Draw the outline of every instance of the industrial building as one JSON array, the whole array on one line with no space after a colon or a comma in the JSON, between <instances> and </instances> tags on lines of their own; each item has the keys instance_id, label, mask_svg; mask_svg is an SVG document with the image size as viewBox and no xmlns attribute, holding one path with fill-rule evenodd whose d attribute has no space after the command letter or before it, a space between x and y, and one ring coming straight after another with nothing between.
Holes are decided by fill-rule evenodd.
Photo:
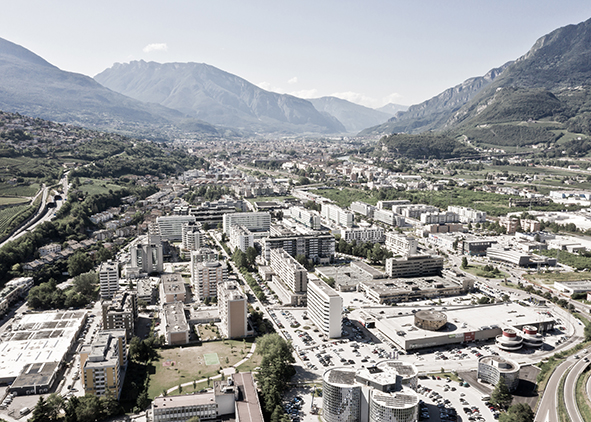
<instances>
[{"instance_id":1,"label":"industrial building","mask_svg":"<svg viewBox=\"0 0 591 422\"><path fill-rule=\"evenodd\" d=\"M66 356L76 343L76 339L85 323L87 315L86 311L50 311L46 312L26 314L21 317L14 317L12 323L12 330L4 332L0 346L0 383L11 384L17 394L38 394L48 392L56 379L57 373L65 361Z\"/></svg>"},{"instance_id":2,"label":"industrial building","mask_svg":"<svg viewBox=\"0 0 591 422\"><path fill-rule=\"evenodd\" d=\"M370 367L358 369L347 367L338 367L327 370L323 375L323 419L327 422L363 422L406 421L413 422L418 420L419 397L416 391L418 375L418 370L414 365L392 360L387 360Z\"/></svg>"}]
</instances>

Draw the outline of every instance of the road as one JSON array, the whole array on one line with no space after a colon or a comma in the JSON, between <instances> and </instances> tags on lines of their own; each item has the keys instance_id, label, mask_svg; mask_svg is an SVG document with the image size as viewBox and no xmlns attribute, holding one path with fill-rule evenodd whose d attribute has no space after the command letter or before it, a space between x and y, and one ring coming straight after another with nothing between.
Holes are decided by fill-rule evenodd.
<instances>
[{"instance_id":1,"label":"road","mask_svg":"<svg viewBox=\"0 0 591 422\"><path fill-rule=\"evenodd\" d=\"M566 378L564 385L564 399L567 411L572 422L585 422L580 414L576 400L576 384L578 378L589 364L588 360L591 355L591 353L584 354L580 353L576 356L581 356L581 359L576 360Z\"/></svg>"},{"instance_id":2,"label":"road","mask_svg":"<svg viewBox=\"0 0 591 422\"><path fill-rule=\"evenodd\" d=\"M554 422L559 420L558 415L558 404L557 396L558 386L562 377L570 367L571 368L574 362L571 360L566 360L554 370L544 390L544 393L538 407L534 422Z\"/></svg>"}]
</instances>

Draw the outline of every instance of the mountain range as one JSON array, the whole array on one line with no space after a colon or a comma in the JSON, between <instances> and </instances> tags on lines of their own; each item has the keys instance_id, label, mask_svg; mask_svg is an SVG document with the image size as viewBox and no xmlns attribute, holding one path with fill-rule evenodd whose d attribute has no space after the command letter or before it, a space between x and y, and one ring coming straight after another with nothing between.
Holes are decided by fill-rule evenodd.
<instances>
[{"instance_id":1,"label":"mountain range","mask_svg":"<svg viewBox=\"0 0 591 422\"><path fill-rule=\"evenodd\" d=\"M549 119L561 124L564 128L590 134L591 118L588 112L591 80L591 19L579 24L560 28L540 38L525 55L490 71L484 76L470 79L420 104L411 106L406 112L400 112L386 123L363 130L360 135L373 135L399 133L418 133L426 131L446 131L458 134L468 130L472 136L479 138L474 128L492 124ZM488 133L485 138L491 139Z\"/></svg>"}]
</instances>

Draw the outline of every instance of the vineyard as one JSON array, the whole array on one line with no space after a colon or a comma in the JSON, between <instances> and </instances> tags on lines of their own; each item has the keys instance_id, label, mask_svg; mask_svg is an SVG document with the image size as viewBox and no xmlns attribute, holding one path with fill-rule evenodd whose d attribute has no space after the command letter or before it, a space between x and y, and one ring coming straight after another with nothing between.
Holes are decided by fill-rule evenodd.
<instances>
[{"instance_id":1,"label":"vineyard","mask_svg":"<svg viewBox=\"0 0 591 422\"><path fill-rule=\"evenodd\" d=\"M32 206L26 205L19 205L0 209L0 237L3 237L9 234L11 230L18 226L35 212L36 208Z\"/></svg>"}]
</instances>

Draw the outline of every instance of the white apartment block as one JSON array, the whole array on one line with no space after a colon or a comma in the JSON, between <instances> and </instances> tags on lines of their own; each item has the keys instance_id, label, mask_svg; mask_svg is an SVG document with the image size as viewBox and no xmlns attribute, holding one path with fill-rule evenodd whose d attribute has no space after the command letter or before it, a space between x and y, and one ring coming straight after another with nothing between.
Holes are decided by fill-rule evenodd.
<instances>
[{"instance_id":1,"label":"white apartment block","mask_svg":"<svg viewBox=\"0 0 591 422\"><path fill-rule=\"evenodd\" d=\"M270 250L270 265L273 270L290 289L294 292L305 292L307 289L307 270L297 261L284 250L280 248L278 249Z\"/></svg>"},{"instance_id":2,"label":"white apartment block","mask_svg":"<svg viewBox=\"0 0 591 422\"><path fill-rule=\"evenodd\" d=\"M458 214L450 211L445 212L429 212L421 214L420 218L421 224L434 224L457 223L460 221Z\"/></svg>"},{"instance_id":3,"label":"white apartment block","mask_svg":"<svg viewBox=\"0 0 591 422\"><path fill-rule=\"evenodd\" d=\"M245 227L241 225L230 225L229 242L232 250L239 249L245 253L248 247L254 247L254 234L249 230Z\"/></svg>"},{"instance_id":4,"label":"white apartment block","mask_svg":"<svg viewBox=\"0 0 591 422\"><path fill-rule=\"evenodd\" d=\"M227 264L225 262L215 261L208 261L195 263L192 261L191 265L192 283L199 299L203 300L207 298L217 297L217 288L218 284L228 280Z\"/></svg>"},{"instance_id":5,"label":"white apartment block","mask_svg":"<svg viewBox=\"0 0 591 422\"><path fill-rule=\"evenodd\" d=\"M407 236L404 234L396 232L387 232L385 235L386 239L385 244L386 248L390 251L395 255L400 255L404 256L413 255L417 254L418 240L415 238Z\"/></svg>"},{"instance_id":6,"label":"white apartment block","mask_svg":"<svg viewBox=\"0 0 591 422\"><path fill-rule=\"evenodd\" d=\"M377 209L392 210L393 206L404 205L410 205L410 201L408 200L389 200L385 201L378 201L377 205Z\"/></svg>"},{"instance_id":7,"label":"white apartment block","mask_svg":"<svg viewBox=\"0 0 591 422\"><path fill-rule=\"evenodd\" d=\"M308 210L302 207L290 207L288 211L290 217L299 223L311 229L315 230L319 230L321 227L321 219L320 214L316 211L312 210Z\"/></svg>"},{"instance_id":8,"label":"white apartment block","mask_svg":"<svg viewBox=\"0 0 591 422\"><path fill-rule=\"evenodd\" d=\"M226 235L230 235L230 227L234 225L241 225L250 230L265 231L269 231L271 223L271 215L267 212L240 212L242 213L223 214L223 231Z\"/></svg>"},{"instance_id":9,"label":"white apartment block","mask_svg":"<svg viewBox=\"0 0 591 422\"><path fill-rule=\"evenodd\" d=\"M117 262L113 262L112 260L109 260L100 264L98 271L99 275L100 295L102 299L110 300L113 296L119 289L119 277L118 266Z\"/></svg>"},{"instance_id":10,"label":"white apartment block","mask_svg":"<svg viewBox=\"0 0 591 422\"><path fill-rule=\"evenodd\" d=\"M439 274L443 270L444 260L442 256L434 255L412 255L401 258L388 258L386 261L386 272L390 278L400 278L417 277L435 275Z\"/></svg>"},{"instance_id":11,"label":"white apartment block","mask_svg":"<svg viewBox=\"0 0 591 422\"><path fill-rule=\"evenodd\" d=\"M222 334L227 338L244 338L247 334L247 302L246 297L239 288L237 283L233 281L229 281L218 284L218 306L221 323Z\"/></svg>"},{"instance_id":12,"label":"white apartment block","mask_svg":"<svg viewBox=\"0 0 591 422\"><path fill-rule=\"evenodd\" d=\"M369 218L373 218L373 214L375 209L375 207L369 204L360 201L356 201L351 203L350 208L352 211L367 217Z\"/></svg>"},{"instance_id":13,"label":"white apartment block","mask_svg":"<svg viewBox=\"0 0 591 422\"><path fill-rule=\"evenodd\" d=\"M405 218L395 213L395 212L384 209L376 209L374 212L374 219L389 225L396 226L403 226L405 223Z\"/></svg>"},{"instance_id":14,"label":"white apartment block","mask_svg":"<svg viewBox=\"0 0 591 422\"><path fill-rule=\"evenodd\" d=\"M384 241L384 229L380 227L374 226L370 227L352 228L341 230L341 238L349 243L354 240L358 242L363 242L380 243Z\"/></svg>"},{"instance_id":15,"label":"white apartment block","mask_svg":"<svg viewBox=\"0 0 591 422\"><path fill-rule=\"evenodd\" d=\"M407 218L410 218L419 220L422 214L429 213L434 213L439 212L439 208L433 206L421 204L408 204L404 205L397 205L392 207L392 211Z\"/></svg>"},{"instance_id":16,"label":"white apartment block","mask_svg":"<svg viewBox=\"0 0 591 422\"><path fill-rule=\"evenodd\" d=\"M486 212L480 211L465 207L455 206L448 206L448 211L458 214L460 222L465 224L468 223L482 223L486 221L487 216Z\"/></svg>"},{"instance_id":17,"label":"white apartment block","mask_svg":"<svg viewBox=\"0 0 591 422\"><path fill-rule=\"evenodd\" d=\"M130 277L129 273L135 273L139 278L139 273L163 272L163 250L161 236L149 234L135 239L130 246L131 262L131 267L126 269L128 278Z\"/></svg>"},{"instance_id":18,"label":"white apartment block","mask_svg":"<svg viewBox=\"0 0 591 422\"><path fill-rule=\"evenodd\" d=\"M191 268L198 263L209 261L217 261L219 257L218 253L214 250L209 248L201 248L191 252Z\"/></svg>"},{"instance_id":19,"label":"white apartment block","mask_svg":"<svg viewBox=\"0 0 591 422\"><path fill-rule=\"evenodd\" d=\"M323 203L321 206L321 216L325 219L334 223L341 226L349 228L353 227L354 219L354 213L349 211L344 210L336 205Z\"/></svg>"},{"instance_id":20,"label":"white apartment block","mask_svg":"<svg viewBox=\"0 0 591 422\"><path fill-rule=\"evenodd\" d=\"M308 281L307 300L307 304L308 316L321 332L330 338L340 338L342 329L342 321L343 301L339 294L322 280L310 278Z\"/></svg>"},{"instance_id":21,"label":"white apartment block","mask_svg":"<svg viewBox=\"0 0 591 422\"><path fill-rule=\"evenodd\" d=\"M191 215L173 215L171 216L165 216L157 217L156 221L159 231L161 238L165 240L180 241L182 240L182 228L184 224L189 223L195 223L195 216Z\"/></svg>"},{"instance_id":22,"label":"white apartment block","mask_svg":"<svg viewBox=\"0 0 591 422\"><path fill-rule=\"evenodd\" d=\"M182 249L187 250L193 251L201 248L202 239L203 233L201 232L202 226L200 223L185 223L182 227Z\"/></svg>"}]
</instances>

